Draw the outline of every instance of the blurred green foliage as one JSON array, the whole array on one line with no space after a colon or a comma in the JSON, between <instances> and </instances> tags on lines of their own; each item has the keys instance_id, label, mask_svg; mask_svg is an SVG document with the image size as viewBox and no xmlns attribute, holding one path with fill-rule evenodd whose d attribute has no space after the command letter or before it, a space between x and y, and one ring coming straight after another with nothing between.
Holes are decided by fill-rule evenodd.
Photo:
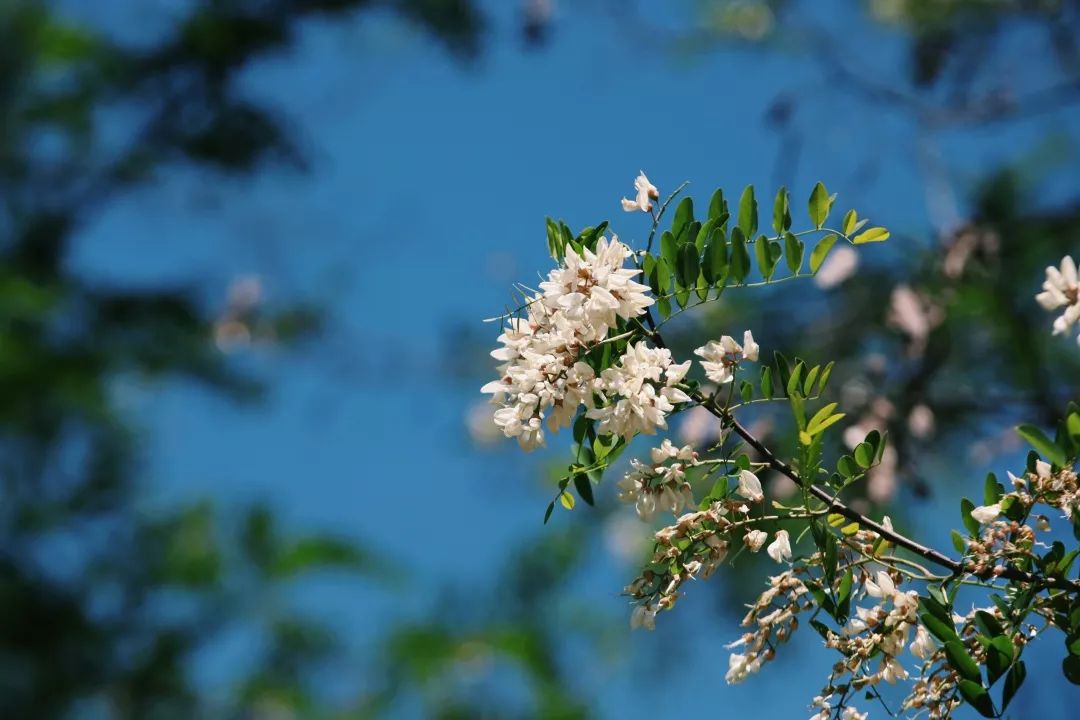
<instances>
[{"instance_id":1,"label":"blurred green foliage","mask_svg":"<svg viewBox=\"0 0 1080 720\"><path fill-rule=\"evenodd\" d=\"M482 23L472 4L464 0L404 0L385 4L355 0L198 3L160 38L145 46L124 45L92 27L73 23L45 2L0 3L0 449L0 614L0 715L6 718L112 717L119 718L264 717L287 711L311 718L327 711L311 683L312 671L342 650L330 623L297 614L284 600L295 581L312 570L331 570L387 581L386 567L365 550L333 536L283 536L268 510L257 506L239 520L206 504L150 512L139 504L137 436L115 395L117 382L162 382L185 378L242 401L257 398L261 383L229 364L214 344L214 323L188 287L135 290L92 284L71 271L66 260L79 228L113 199L181 163L208 172L250 173L269 160L301 161L284 120L238 91L235 77L255 60L288 47L302 21L387 8L437 38L463 60L477 53ZM263 643L226 698L208 695L192 683L191 663L223 633L252 621L261 627ZM310 307L271 309L260 320L281 340L298 342L318 328L318 313ZM125 128L118 139L105 130Z\"/></svg>"}]
</instances>

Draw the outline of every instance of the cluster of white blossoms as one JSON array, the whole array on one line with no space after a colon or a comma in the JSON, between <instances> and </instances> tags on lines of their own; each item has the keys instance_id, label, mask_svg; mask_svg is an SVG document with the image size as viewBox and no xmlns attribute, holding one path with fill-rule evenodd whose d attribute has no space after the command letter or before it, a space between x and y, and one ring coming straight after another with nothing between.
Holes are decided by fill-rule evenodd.
<instances>
[{"instance_id":1,"label":"cluster of white blossoms","mask_svg":"<svg viewBox=\"0 0 1080 720\"><path fill-rule=\"evenodd\" d=\"M666 416L675 409L675 404L687 402L692 399L677 386L685 377L691 366L691 360L675 365L667 348L651 348L642 340L630 346L615 366L605 369L593 386L593 390L606 404L588 409L587 416L598 421L597 433L616 435L629 440L636 434L655 434L657 428L667 429Z\"/></svg>"},{"instance_id":2,"label":"cluster of white blossoms","mask_svg":"<svg viewBox=\"0 0 1080 720\"><path fill-rule=\"evenodd\" d=\"M647 295L648 287L631 279L641 271L622 266L632 252L614 236L610 241L601 237L594 251L568 252L563 265L551 271L541 286L541 293L529 299L524 318L510 318L498 340L502 346L490 354L504 363L497 368L500 378L485 385L481 391L493 395L492 402L501 406L494 412L494 421L506 437L516 438L523 449L531 450L544 444L544 418L552 432L570 423L581 404L592 407L594 393L620 394L622 389L636 389L632 410L647 402L644 377L636 384L628 374L638 371L654 374L655 365L664 371L671 365L670 354L642 363L635 358L647 356L643 346L634 349L635 360L623 365L624 375L599 380L590 366L580 360L583 353L604 339L620 318L628 319L641 315L654 301ZM658 404L670 411L675 392L657 393L665 398Z\"/></svg>"},{"instance_id":3,"label":"cluster of white blossoms","mask_svg":"<svg viewBox=\"0 0 1080 720\"><path fill-rule=\"evenodd\" d=\"M750 675L758 672L763 664L774 658L776 646L787 641L799 625L797 616L801 611L812 610L813 604L806 586L798 576L804 568L793 568L769 579L769 586L750 607L741 624L750 630L737 640L724 646L728 650L740 649L729 656L729 667L724 679L730 684L740 683Z\"/></svg>"},{"instance_id":4,"label":"cluster of white blossoms","mask_svg":"<svg viewBox=\"0 0 1080 720\"><path fill-rule=\"evenodd\" d=\"M702 358L701 364L708 379L718 384L730 383L734 378L734 371L738 367L740 360L758 361L760 346L755 342L751 331L747 330L744 334L742 346L730 336L725 335L718 341L710 341L703 346L696 349L693 353Z\"/></svg>"},{"instance_id":5,"label":"cluster of white blossoms","mask_svg":"<svg viewBox=\"0 0 1080 720\"><path fill-rule=\"evenodd\" d=\"M1064 306L1064 312L1056 318L1053 324L1053 335L1064 334L1080 319L1080 281L1075 263L1070 256L1065 256L1060 263L1060 269L1052 266L1046 267L1046 279L1043 284L1043 291L1036 295L1036 299L1043 308L1049 311L1055 311Z\"/></svg>"},{"instance_id":6,"label":"cluster of white blossoms","mask_svg":"<svg viewBox=\"0 0 1080 720\"><path fill-rule=\"evenodd\" d=\"M669 439L665 439L659 448L651 450L651 464L643 463L636 459L631 461L631 468L618 484L620 502L635 503L637 513L642 520L647 522L652 520L657 510L665 510L677 515L687 508L693 507L695 503L690 484L686 480L685 465L697 465L697 454L690 445L679 448L675 447Z\"/></svg>"},{"instance_id":7,"label":"cluster of white blossoms","mask_svg":"<svg viewBox=\"0 0 1080 720\"><path fill-rule=\"evenodd\" d=\"M627 212L650 212L652 209L652 200L660 198L658 190L649 180L642 170L635 180L636 197L632 200L626 198L622 198L621 202L623 210Z\"/></svg>"}]
</instances>

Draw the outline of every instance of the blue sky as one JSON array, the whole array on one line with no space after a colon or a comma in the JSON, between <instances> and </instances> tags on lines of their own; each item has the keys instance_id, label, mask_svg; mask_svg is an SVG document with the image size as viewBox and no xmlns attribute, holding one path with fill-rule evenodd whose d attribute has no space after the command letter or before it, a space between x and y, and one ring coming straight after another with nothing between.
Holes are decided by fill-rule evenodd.
<instances>
[{"instance_id":1,"label":"blue sky","mask_svg":"<svg viewBox=\"0 0 1080 720\"><path fill-rule=\"evenodd\" d=\"M113 204L84 230L71 263L104 283L191 283L212 307L219 305L233 276L254 273L262 277L270 300L323 302L331 312L328 333L302 352L261 349L236 360L272 382L266 402L242 408L185 384L120 389L144 429L148 507L212 495L231 507L267 498L289 527L331 529L357 538L405 561L426 587L483 575L488 562L500 559L506 542L535 532L549 490L539 488L537 463L509 446L484 451L471 446L461 421L489 367L467 382L448 371L446 334L466 322L494 337L494 328L478 321L501 310L513 280L530 281L548 265L542 219L553 214L576 228L610 218L624 239L640 239L647 228L642 218L622 214L618 202L641 167L664 192L687 180L702 199L716 186L774 185L780 140L761 120L768 106L783 92L799 99L795 120L806 141L797 163L780 178L801 198L821 178L849 204L909 237L932 237L917 150L937 144L962 200L971 178L1056 128L1039 121L926 139L906 119L868 107L827 85L817 67L794 53L730 50L683 58L643 46L598 11L566 1L548 48L523 52L515 32L516 3L490 3L492 42L476 67L462 68L423 35L383 17L335 26L317 22L306 25L295 48L250 69L244 87L288 115L312 165L307 175L273 170L250 180L209 182L183 171ZM823 673L801 673L813 650L738 688L720 688L727 654L717 647L735 635L730 618L721 618L717 636L698 637L686 654L702 663L689 680L662 683L644 693L630 672L663 642L636 636L625 640L633 658L597 675L606 678L602 708L613 717L643 702L661 715L720 702L735 716L799 717ZM393 598L349 584L328 583L309 592L303 602L340 611L342 628L362 641L375 635L375 618L425 612L425 598ZM630 569L605 558L596 583L582 591L603 607L622 612L617 592ZM901 57L897 38L879 31L858 41L876 48L870 65L888 70ZM129 13L97 18L125 37L138 36ZM413 525L428 528L437 541L420 545L399 530L406 514ZM709 612L704 599L687 601L686 612Z\"/></svg>"}]
</instances>

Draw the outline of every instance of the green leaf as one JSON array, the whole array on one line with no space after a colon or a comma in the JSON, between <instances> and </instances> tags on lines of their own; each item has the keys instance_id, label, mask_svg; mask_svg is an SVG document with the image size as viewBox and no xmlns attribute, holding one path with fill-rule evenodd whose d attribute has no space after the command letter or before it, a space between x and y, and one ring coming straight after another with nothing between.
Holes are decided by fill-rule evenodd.
<instances>
[{"instance_id":1,"label":"green leaf","mask_svg":"<svg viewBox=\"0 0 1080 720\"><path fill-rule=\"evenodd\" d=\"M573 479L575 487L581 499L591 506L595 505L592 485L588 477L583 473L576 473Z\"/></svg>"},{"instance_id":2,"label":"green leaf","mask_svg":"<svg viewBox=\"0 0 1080 720\"><path fill-rule=\"evenodd\" d=\"M740 199L739 205L738 226L745 238L751 238L756 234L758 225L758 207L753 186L749 184L744 190Z\"/></svg>"},{"instance_id":3,"label":"green leaf","mask_svg":"<svg viewBox=\"0 0 1080 720\"><path fill-rule=\"evenodd\" d=\"M975 617L977 626L982 630L982 632L990 637L996 637L1004 634L1004 629L995 617L988 612L983 610L978 610Z\"/></svg>"},{"instance_id":4,"label":"green leaf","mask_svg":"<svg viewBox=\"0 0 1080 720\"><path fill-rule=\"evenodd\" d=\"M819 242L811 253L810 260L810 267L811 273L816 273L820 268L827 256L838 239L838 235L829 234Z\"/></svg>"},{"instance_id":5,"label":"green leaf","mask_svg":"<svg viewBox=\"0 0 1080 720\"><path fill-rule=\"evenodd\" d=\"M793 275L798 275L801 269L802 265L805 246L803 242L790 232L784 233L785 251L785 256L788 267Z\"/></svg>"},{"instance_id":6,"label":"green leaf","mask_svg":"<svg viewBox=\"0 0 1080 720\"><path fill-rule=\"evenodd\" d=\"M722 189L718 188L711 197L708 214L708 219L718 218L723 214L727 214L728 208ZM723 224L726 220L721 220L719 224Z\"/></svg>"},{"instance_id":7,"label":"green leaf","mask_svg":"<svg viewBox=\"0 0 1080 720\"><path fill-rule=\"evenodd\" d=\"M678 247L674 236L670 231L666 231L661 234L660 245L660 251L661 257L667 261L670 268L677 267Z\"/></svg>"},{"instance_id":8,"label":"green leaf","mask_svg":"<svg viewBox=\"0 0 1080 720\"><path fill-rule=\"evenodd\" d=\"M813 415L808 423L807 432L813 435L817 434L819 426L824 425L826 427L836 421L830 420L830 416L833 410L837 407L837 403L833 402L826 405L820 409ZM827 425L825 421L829 421Z\"/></svg>"},{"instance_id":9,"label":"green leaf","mask_svg":"<svg viewBox=\"0 0 1080 720\"><path fill-rule=\"evenodd\" d=\"M996 682L1010 667L1014 659L1015 649L1011 641L1007 636L1000 635L990 639L987 649L986 665L987 669L987 680L988 686L992 687Z\"/></svg>"},{"instance_id":10,"label":"green leaf","mask_svg":"<svg viewBox=\"0 0 1080 720\"><path fill-rule=\"evenodd\" d=\"M555 506L554 501L553 501L548 504L545 512L543 522L546 525L550 518Z\"/></svg>"},{"instance_id":11,"label":"green leaf","mask_svg":"<svg viewBox=\"0 0 1080 720\"><path fill-rule=\"evenodd\" d=\"M961 500L960 506L962 517L962 521L969 534L973 537L979 537L980 533L980 523L972 517L971 513L975 508L974 503L966 497Z\"/></svg>"},{"instance_id":12,"label":"green leaf","mask_svg":"<svg viewBox=\"0 0 1080 720\"><path fill-rule=\"evenodd\" d=\"M817 182L814 187L809 198L808 207L810 218L816 229L820 229L825 223L828 217L831 207L832 201L825 186L821 182Z\"/></svg>"},{"instance_id":13,"label":"green leaf","mask_svg":"<svg viewBox=\"0 0 1080 720\"><path fill-rule=\"evenodd\" d=\"M819 395L824 393L826 387L835 363L836 362L830 361L822 370L818 384L817 394Z\"/></svg>"},{"instance_id":14,"label":"green leaf","mask_svg":"<svg viewBox=\"0 0 1080 720\"><path fill-rule=\"evenodd\" d=\"M760 236L755 244L755 254L762 277L767 281L771 279L775 269L775 264L770 251L770 243L764 235Z\"/></svg>"},{"instance_id":15,"label":"green leaf","mask_svg":"<svg viewBox=\"0 0 1080 720\"><path fill-rule=\"evenodd\" d=\"M963 677L974 682L981 683L981 674L979 666L967 652L962 643L958 640L951 640L944 643L944 649L946 657L950 665Z\"/></svg>"},{"instance_id":16,"label":"green leaf","mask_svg":"<svg viewBox=\"0 0 1080 720\"><path fill-rule=\"evenodd\" d=\"M874 459L874 450L873 446L866 442L862 442L857 445L853 452L854 459L862 469L868 469L873 465Z\"/></svg>"},{"instance_id":17,"label":"green leaf","mask_svg":"<svg viewBox=\"0 0 1080 720\"><path fill-rule=\"evenodd\" d=\"M699 273L699 263L697 247L692 243L686 243L680 247L678 257L678 263L676 275L676 282L684 287L693 287L696 285Z\"/></svg>"},{"instance_id":18,"label":"green leaf","mask_svg":"<svg viewBox=\"0 0 1080 720\"><path fill-rule=\"evenodd\" d=\"M1080 656L1074 655L1069 655L1063 660L1062 667L1064 676L1072 683L1080 686Z\"/></svg>"},{"instance_id":19,"label":"green leaf","mask_svg":"<svg viewBox=\"0 0 1080 720\"><path fill-rule=\"evenodd\" d=\"M559 499L562 506L568 510L572 510L575 506L575 501L573 496L568 492L564 490L560 494Z\"/></svg>"},{"instance_id":20,"label":"green leaf","mask_svg":"<svg viewBox=\"0 0 1080 720\"><path fill-rule=\"evenodd\" d=\"M857 213L853 208L844 215L842 222L842 232L849 237L855 230L858 219Z\"/></svg>"},{"instance_id":21,"label":"green leaf","mask_svg":"<svg viewBox=\"0 0 1080 720\"><path fill-rule=\"evenodd\" d=\"M1070 413L1066 419L1066 428L1069 435L1072 439L1074 444L1080 446L1080 414L1076 413Z\"/></svg>"},{"instance_id":22,"label":"green leaf","mask_svg":"<svg viewBox=\"0 0 1080 720\"><path fill-rule=\"evenodd\" d=\"M672 313L672 305L669 297L657 297L657 308L662 320L670 317Z\"/></svg>"},{"instance_id":23,"label":"green leaf","mask_svg":"<svg viewBox=\"0 0 1080 720\"><path fill-rule=\"evenodd\" d=\"M873 227L855 236L852 240L853 244L857 245L875 242L881 242L886 240L890 237L890 233L886 228L880 227Z\"/></svg>"},{"instance_id":24,"label":"green leaf","mask_svg":"<svg viewBox=\"0 0 1080 720\"><path fill-rule=\"evenodd\" d=\"M1067 459L1064 451L1057 445L1051 441L1046 436L1039 428L1029 424L1021 424L1016 429L1017 433L1045 458L1053 464L1059 467L1066 465Z\"/></svg>"},{"instance_id":25,"label":"green leaf","mask_svg":"<svg viewBox=\"0 0 1080 720\"><path fill-rule=\"evenodd\" d=\"M850 567L845 573L838 587L836 607L837 607L838 622L844 622L850 611L850 603L853 584L853 574Z\"/></svg>"},{"instance_id":26,"label":"green leaf","mask_svg":"<svg viewBox=\"0 0 1080 720\"><path fill-rule=\"evenodd\" d=\"M966 679L959 682L958 688L962 697L984 717L992 718L996 717L991 699L987 690L978 682Z\"/></svg>"},{"instance_id":27,"label":"green leaf","mask_svg":"<svg viewBox=\"0 0 1080 720\"><path fill-rule=\"evenodd\" d=\"M768 398L772 398L773 385L771 367L765 364L761 369L761 388L763 397Z\"/></svg>"},{"instance_id":28,"label":"green leaf","mask_svg":"<svg viewBox=\"0 0 1080 720\"><path fill-rule=\"evenodd\" d=\"M790 198L788 192L785 187L781 187L778 192L774 200L773 217L773 228L777 236L781 235L791 227L790 202Z\"/></svg>"},{"instance_id":29,"label":"green leaf","mask_svg":"<svg viewBox=\"0 0 1080 720\"><path fill-rule=\"evenodd\" d=\"M958 641L958 636L951 622L944 621L929 612L920 613L920 620L930 633L942 643L953 641Z\"/></svg>"},{"instance_id":30,"label":"green leaf","mask_svg":"<svg viewBox=\"0 0 1080 720\"><path fill-rule=\"evenodd\" d=\"M693 222L694 218L693 209L693 202L691 197L685 196L679 203L676 209L672 224L671 231L680 245L685 242L692 241L694 238L688 238L683 236L689 224Z\"/></svg>"},{"instance_id":31,"label":"green leaf","mask_svg":"<svg viewBox=\"0 0 1080 720\"><path fill-rule=\"evenodd\" d=\"M709 285L723 284L728 271L728 249L725 234L717 230L712 235L704 250L704 256L702 266L702 272Z\"/></svg>"},{"instance_id":32,"label":"green leaf","mask_svg":"<svg viewBox=\"0 0 1080 720\"><path fill-rule=\"evenodd\" d=\"M703 251L710 240L712 235L719 232L717 225L718 225L716 217L708 220L702 224L694 239L694 243L697 247L699 252Z\"/></svg>"},{"instance_id":33,"label":"green leaf","mask_svg":"<svg viewBox=\"0 0 1080 720\"><path fill-rule=\"evenodd\" d=\"M991 472L987 476L984 482L984 505L992 505L998 503L1003 494L1003 488L997 480L995 475Z\"/></svg>"},{"instance_id":34,"label":"green leaf","mask_svg":"<svg viewBox=\"0 0 1080 720\"><path fill-rule=\"evenodd\" d=\"M1023 661L1018 661L1007 674L1003 688L1002 701L1002 713L1006 709L1026 678L1026 667Z\"/></svg>"},{"instance_id":35,"label":"green leaf","mask_svg":"<svg viewBox=\"0 0 1080 720\"><path fill-rule=\"evenodd\" d=\"M805 366L801 360L797 360L796 363L789 376L786 385L786 394L790 397L797 395L800 389L800 383L801 375Z\"/></svg>"},{"instance_id":36,"label":"green leaf","mask_svg":"<svg viewBox=\"0 0 1080 720\"><path fill-rule=\"evenodd\" d=\"M753 387L747 380L742 380L740 386L740 396L743 403L749 403L753 397Z\"/></svg>"},{"instance_id":37,"label":"green leaf","mask_svg":"<svg viewBox=\"0 0 1080 720\"><path fill-rule=\"evenodd\" d=\"M734 227L731 233L731 254L729 266L729 275L735 284L741 284L749 272L750 266L750 257L746 248L745 235L739 227Z\"/></svg>"},{"instance_id":38,"label":"green leaf","mask_svg":"<svg viewBox=\"0 0 1080 720\"><path fill-rule=\"evenodd\" d=\"M951 532L951 540L953 545L957 552L962 553L966 552L967 546L967 542L963 535L954 529Z\"/></svg>"}]
</instances>

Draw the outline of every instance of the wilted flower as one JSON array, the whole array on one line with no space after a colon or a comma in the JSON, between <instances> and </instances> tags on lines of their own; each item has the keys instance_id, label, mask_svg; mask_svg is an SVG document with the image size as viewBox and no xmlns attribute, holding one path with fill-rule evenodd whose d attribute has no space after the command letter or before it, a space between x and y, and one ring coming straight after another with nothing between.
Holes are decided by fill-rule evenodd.
<instances>
[{"instance_id":1,"label":"wilted flower","mask_svg":"<svg viewBox=\"0 0 1080 720\"><path fill-rule=\"evenodd\" d=\"M754 529L748 532L744 537L744 542L750 550L752 552L756 552L761 549L768 538L768 534L763 531Z\"/></svg>"}]
</instances>

